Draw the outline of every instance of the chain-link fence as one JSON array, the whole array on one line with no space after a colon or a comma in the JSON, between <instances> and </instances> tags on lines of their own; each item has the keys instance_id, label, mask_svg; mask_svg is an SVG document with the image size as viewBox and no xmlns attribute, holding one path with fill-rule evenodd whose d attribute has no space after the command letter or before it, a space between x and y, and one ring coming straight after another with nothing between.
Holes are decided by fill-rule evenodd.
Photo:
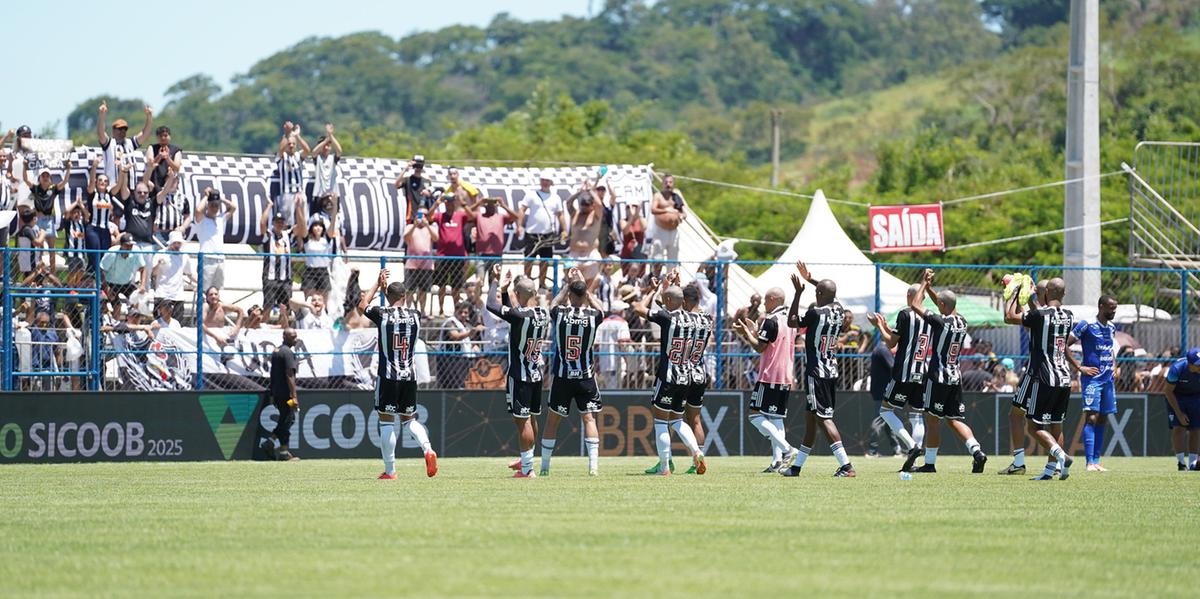
<instances>
[{"instance_id":1,"label":"chain-link fence","mask_svg":"<svg viewBox=\"0 0 1200 599\"><path fill-rule=\"evenodd\" d=\"M571 267L579 267L606 310L595 345L595 368L601 388L648 389L653 385L662 331L633 310L651 276L678 265L685 283L697 281L702 289L701 308L717 317L705 364L714 388L747 389L755 384L759 356L731 330L733 317L762 321L768 309L764 297L770 287L782 287L790 304L792 266L713 261L672 264L650 260L526 260L518 256L484 257L405 256L392 253L290 253L286 251L208 253L117 246L107 251L4 247L3 334L12 341L0 348L2 389L80 390L263 389L269 377L269 356L280 343L283 327L298 329L299 387L313 389L374 388L378 332L362 311L382 269L407 286L423 318L416 365L419 381L426 388L504 389L507 366L508 324L485 309L490 266L500 264L504 273L529 275L539 286L538 302L548 306ZM1118 386L1123 391L1160 389L1165 366L1198 336L1189 314L1195 301L1188 271L1128 268L1074 273L1098 276L1100 290L1118 299ZM1028 338L1021 327L1004 324L1002 279L1017 270L1041 280L1068 275L1061 266L1019 266L935 265L934 287L956 292L959 312L968 320L971 345L963 354L966 384L970 390L1003 391L1014 386L1028 356ZM925 265L875 264L809 264L815 276L833 278L853 320L838 340L840 384L844 389L869 390L876 336L866 319L869 312L881 312L891 323L906 304L907 287L921 278ZM1097 297L1070 307L1079 318L1095 318ZM804 335L797 335L796 372L804 368ZM812 301L811 290L802 296L801 310Z\"/></svg>"}]
</instances>

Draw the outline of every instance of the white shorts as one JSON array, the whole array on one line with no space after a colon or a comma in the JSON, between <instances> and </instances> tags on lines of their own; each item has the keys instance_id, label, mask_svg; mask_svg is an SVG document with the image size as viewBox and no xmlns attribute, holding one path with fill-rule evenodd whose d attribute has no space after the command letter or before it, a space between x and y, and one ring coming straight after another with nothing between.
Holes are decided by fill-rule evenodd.
<instances>
[{"instance_id":1,"label":"white shorts","mask_svg":"<svg viewBox=\"0 0 1200 599\"><path fill-rule=\"evenodd\" d=\"M570 251L567 255L576 261L576 265L580 270L585 280L590 280L596 277L599 273L601 256L598 249L594 249L587 253L582 255Z\"/></svg>"},{"instance_id":2,"label":"white shorts","mask_svg":"<svg viewBox=\"0 0 1200 599\"><path fill-rule=\"evenodd\" d=\"M667 230L656 228L653 232L653 237L647 240L649 249L647 253L649 259L677 261L679 256L679 250L678 229L672 230Z\"/></svg>"}]
</instances>

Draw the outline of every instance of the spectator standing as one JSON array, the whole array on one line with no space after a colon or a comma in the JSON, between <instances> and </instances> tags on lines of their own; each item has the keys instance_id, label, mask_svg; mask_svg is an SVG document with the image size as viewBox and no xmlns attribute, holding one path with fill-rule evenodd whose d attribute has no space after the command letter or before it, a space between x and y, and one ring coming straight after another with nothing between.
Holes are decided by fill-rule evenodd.
<instances>
[{"instance_id":1,"label":"spectator standing","mask_svg":"<svg viewBox=\"0 0 1200 599\"><path fill-rule=\"evenodd\" d=\"M195 283L194 265L190 256L182 252L183 237L178 231L171 231L166 248L167 252L155 254L151 270L155 297L158 301L183 302L191 299L185 288L185 283Z\"/></svg>"},{"instance_id":2,"label":"spectator standing","mask_svg":"<svg viewBox=\"0 0 1200 599\"><path fill-rule=\"evenodd\" d=\"M318 221L312 223L299 241L302 251L305 255L305 269L301 279L301 290L305 296L318 295L322 300L326 300L331 289L330 268L332 264L332 254L336 252L337 231L327 232L323 223Z\"/></svg>"},{"instance_id":3,"label":"spectator standing","mask_svg":"<svg viewBox=\"0 0 1200 599\"><path fill-rule=\"evenodd\" d=\"M744 319L749 319L757 324L761 324L761 320L763 316L761 305L762 299L760 294L756 292L752 294L749 304L745 307L739 308L735 314L735 322L739 322Z\"/></svg>"},{"instance_id":4,"label":"spectator standing","mask_svg":"<svg viewBox=\"0 0 1200 599\"><path fill-rule=\"evenodd\" d=\"M30 314L28 318L33 324L30 330L32 349L32 372L52 372L58 370L58 366L63 360L60 344L60 339L56 330L51 327L51 318L49 312L39 312L35 315ZM46 377L35 377L37 381L45 382Z\"/></svg>"},{"instance_id":5,"label":"spectator standing","mask_svg":"<svg viewBox=\"0 0 1200 599\"><path fill-rule=\"evenodd\" d=\"M205 188L203 208L197 206L194 215L194 229L202 256L201 273L203 285L220 289L224 288L224 238L227 218L236 212L237 206L232 202L222 197L221 193L211 188Z\"/></svg>"},{"instance_id":6,"label":"spectator standing","mask_svg":"<svg viewBox=\"0 0 1200 599\"><path fill-rule=\"evenodd\" d=\"M67 208L67 217L62 221L61 226L65 239L67 273L68 285L72 287L79 287L84 272L89 271L92 263L86 256L87 216L86 208L81 197Z\"/></svg>"},{"instance_id":7,"label":"spectator standing","mask_svg":"<svg viewBox=\"0 0 1200 599\"><path fill-rule=\"evenodd\" d=\"M133 253L134 241L130 233L125 233L120 236L117 245L107 251L101 260L101 269L103 273L102 281L111 291L110 296L121 295L132 297L135 292L145 292L148 287L148 271L142 257Z\"/></svg>"},{"instance_id":8,"label":"spectator standing","mask_svg":"<svg viewBox=\"0 0 1200 599\"><path fill-rule=\"evenodd\" d=\"M325 123L325 136L318 138L317 145L312 149L314 169L314 175L313 196L319 198L331 194L337 194L338 172L338 166L342 153L342 147L334 135L334 126L330 123Z\"/></svg>"},{"instance_id":9,"label":"spectator standing","mask_svg":"<svg viewBox=\"0 0 1200 599\"><path fill-rule=\"evenodd\" d=\"M571 198L578 198L578 207L572 216L569 237L568 255L576 261L576 265L589 284L589 291L594 290L599 270L600 253L599 248L603 219L603 212L586 186ZM568 200L568 210L575 205Z\"/></svg>"},{"instance_id":10,"label":"spectator standing","mask_svg":"<svg viewBox=\"0 0 1200 599\"><path fill-rule=\"evenodd\" d=\"M464 301L456 306L454 314L443 324L441 351L445 353L438 358L438 379L444 389L461 389L466 378L470 360L477 355L477 345L472 341L478 341L484 329L483 325L470 325L470 306Z\"/></svg>"},{"instance_id":11,"label":"spectator standing","mask_svg":"<svg viewBox=\"0 0 1200 599\"><path fill-rule=\"evenodd\" d=\"M651 203L651 212L654 218L653 224L645 234L650 247L648 254L651 259L677 262L679 250L678 227L686 217L683 196L675 187L674 175L667 174L662 177L662 187L654 196ZM659 263L655 268L655 272L660 272L663 264Z\"/></svg>"},{"instance_id":12,"label":"spectator standing","mask_svg":"<svg viewBox=\"0 0 1200 599\"><path fill-rule=\"evenodd\" d=\"M627 208L625 221L620 229L622 243L619 257L623 260L633 258L635 253L644 254L645 228L645 222L642 216L641 206L637 204L630 204Z\"/></svg>"},{"instance_id":13,"label":"spectator standing","mask_svg":"<svg viewBox=\"0 0 1200 599\"><path fill-rule=\"evenodd\" d=\"M89 227L86 239L86 248L93 251L92 256L93 264L99 261L98 254L112 246L113 231L120 209L119 201L114 196L111 186L113 179L105 173L96 174L102 157L97 156L92 161L89 178L87 211L90 215Z\"/></svg>"},{"instance_id":14,"label":"spectator standing","mask_svg":"<svg viewBox=\"0 0 1200 599\"><path fill-rule=\"evenodd\" d=\"M71 162L68 158L64 163L64 174L62 179L56 183L52 182L50 170L45 167L38 168L38 178L36 183L29 178L27 169L23 172L26 183L30 191L30 198L36 218L37 227L44 235L44 240L42 246L49 250L56 246L58 225L55 210L71 172ZM50 268L57 268L57 252L50 251Z\"/></svg>"},{"instance_id":15,"label":"spectator standing","mask_svg":"<svg viewBox=\"0 0 1200 599\"><path fill-rule=\"evenodd\" d=\"M277 151L277 174L279 182L279 198L275 203L288 219L289 226L307 222L307 201L305 193L304 168L304 161L310 152L310 148L301 135L301 126L287 121L283 127L284 134L279 143Z\"/></svg>"},{"instance_id":16,"label":"spectator standing","mask_svg":"<svg viewBox=\"0 0 1200 599\"><path fill-rule=\"evenodd\" d=\"M43 247L45 240L45 234L36 227L36 214L29 207L21 207L18 211L19 228L16 238L16 247L23 251L17 251L16 261L21 278L25 278L34 272L35 266L39 261L39 257L33 249Z\"/></svg>"},{"instance_id":17,"label":"spectator standing","mask_svg":"<svg viewBox=\"0 0 1200 599\"><path fill-rule=\"evenodd\" d=\"M524 274L528 277L532 276L533 262L530 258L538 257L539 274L537 280L540 287L545 287L549 268L548 260L553 257L554 245L566 240L568 229L566 211L560 198L551 191L553 180L548 172L544 171L538 174L539 188L524 197L518 205L518 213L516 231L517 237L524 240L524 255L527 259L524 265Z\"/></svg>"},{"instance_id":18,"label":"spectator standing","mask_svg":"<svg viewBox=\"0 0 1200 599\"><path fill-rule=\"evenodd\" d=\"M157 244L164 246L168 245L170 233L177 232L182 235L192 223L193 211L185 194L179 189L180 181L180 173L172 168L168 171L168 176L163 187L154 189L155 216L154 227L154 237Z\"/></svg>"},{"instance_id":19,"label":"spectator standing","mask_svg":"<svg viewBox=\"0 0 1200 599\"><path fill-rule=\"evenodd\" d=\"M612 302L608 310L608 315L597 328L596 339L599 367L598 382L602 389L615 389L619 388L627 370L624 357L621 355L632 342L630 328L622 314L630 307L622 302Z\"/></svg>"},{"instance_id":20,"label":"spectator standing","mask_svg":"<svg viewBox=\"0 0 1200 599\"><path fill-rule=\"evenodd\" d=\"M474 219L474 215L465 209L455 194L445 194L434 206L433 211L436 215L434 221L438 228L437 256L444 258L436 261L435 266L434 281L439 286L438 313L443 315L445 300L448 290L451 300L451 306L457 305L464 280L467 264L466 259L465 232L466 224ZM444 210L438 214L437 209L439 204L444 204Z\"/></svg>"},{"instance_id":21,"label":"spectator standing","mask_svg":"<svg viewBox=\"0 0 1200 599\"><path fill-rule=\"evenodd\" d=\"M331 231L336 230L341 232L342 228L342 220L339 215L340 209L340 205L339 196L335 193L328 193L319 197L315 203L314 210L308 219L306 224L309 225L318 222L322 223L327 231Z\"/></svg>"},{"instance_id":22,"label":"spectator standing","mask_svg":"<svg viewBox=\"0 0 1200 599\"><path fill-rule=\"evenodd\" d=\"M132 158L144 139L149 136L153 118L153 112L149 106L144 106L145 123L140 133L131 138L127 136L128 124L125 119L119 118L112 122L111 137L106 130L108 108L105 100L101 102L98 112L96 127L97 137L104 156L104 173L111 182L116 179L119 165L124 164L133 168Z\"/></svg>"},{"instance_id":23,"label":"spectator standing","mask_svg":"<svg viewBox=\"0 0 1200 599\"><path fill-rule=\"evenodd\" d=\"M458 197L461 204L465 206L472 206L478 202L482 196L478 188L472 184L462 179L458 167L449 167L448 171L449 185L445 192L454 194Z\"/></svg>"},{"instance_id":24,"label":"spectator standing","mask_svg":"<svg viewBox=\"0 0 1200 599\"><path fill-rule=\"evenodd\" d=\"M425 160L424 156L417 154L407 164L405 169L395 182L395 186L404 199L406 223L413 223L418 210L430 208L432 199L431 182L424 174Z\"/></svg>"},{"instance_id":25,"label":"spectator standing","mask_svg":"<svg viewBox=\"0 0 1200 599\"><path fill-rule=\"evenodd\" d=\"M124 219L124 232L132 237L139 257L148 268L152 265L152 259L156 246L153 235L155 206L150 197L150 184L145 181L141 181L136 184L131 196L129 187L123 184L119 186L116 192L121 201L122 207L121 213ZM131 167L122 164L119 168L122 172L121 180L128 182Z\"/></svg>"},{"instance_id":26,"label":"spectator standing","mask_svg":"<svg viewBox=\"0 0 1200 599\"><path fill-rule=\"evenodd\" d=\"M146 155L147 168L145 178L150 186L150 192L156 193L162 190L173 173L182 173L182 152L179 147L171 144L171 129L166 126L159 126L155 132L158 142L151 145Z\"/></svg>"},{"instance_id":27,"label":"spectator standing","mask_svg":"<svg viewBox=\"0 0 1200 599\"><path fill-rule=\"evenodd\" d=\"M426 304L429 290L432 284L434 269L433 260L426 258L413 258L421 256L432 256L433 246L439 239L437 229L430 226L427 209L421 208L416 212L414 221L406 226L405 243L407 259L405 265L405 284L413 295L418 311L425 313L430 312Z\"/></svg>"},{"instance_id":28,"label":"spectator standing","mask_svg":"<svg viewBox=\"0 0 1200 599\"><path fill-rule=\"evenodd\" d=\"M291 255L295 245L291 230L287 226L285 214L273 211L274 203L268 200L264 211L260 218L259 227L263 237L262 252L264 254L262 275L263 305L272 308L278 307L282 310L286 310L292 296L292 262ZM268 230L268 218L271 224Z\"/></svg>"},{"instance_id":29,"label":"spectator standing","mask_svg":"<svg viewBox=\"0 0 1200 599\"><path fill-rule=\"evenodd\" d=\"M617 198L614 190L610 190L604 181L600 181L593 187L592 192L596 203L596 207L601 217L600 241L598 249L602 257L607 258L611 255L619 254L622 246L620 239L621 234L616 216L617 212Z\"/></svg>"},{"instance_id":30,"label":"spectator standing","mask_svg":"<svg viewBox=\"0 0 1200 599\"><path fill-rule=\"evenodd\" d=\"M515 221L518 215L505 204L502 198L489 197L479 199L469 207L469 211L473 213L475 225L471 232L475 245L476 255L490 259L480 260L476 266L476 276L478 281L483 281L493 265L500 264L504 252L505 240L505 226Z\"/></svg>"}]
</instances>

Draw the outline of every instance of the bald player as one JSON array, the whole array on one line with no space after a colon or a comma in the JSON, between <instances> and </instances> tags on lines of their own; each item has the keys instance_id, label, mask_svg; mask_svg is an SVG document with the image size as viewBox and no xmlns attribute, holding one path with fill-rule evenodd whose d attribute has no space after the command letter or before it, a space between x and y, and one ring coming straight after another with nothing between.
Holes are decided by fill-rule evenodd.
<instances>
[{"instance_id":1,"label":"bald player","mask_svg":"<svg viewBox=\"0 0 1200 599\"><path fill-rule=\"evenodd\" d=\"M949 427L965 444L968 452L973 456L972 473L983 473L987 459L969 426L965 422L965 409L962 399L959 357L967 331L967 324L964 318L955 311L957 300L956 295L948 289L935 293L932 287L934 272L926 268L916 296L909 298L909 308L930 326L933 334L931 362L925 388L925 463L915 472L930 473L936 472L936 461L940 443L940 421L945 418ZM927 295L932 298L939 311L935 312L925 310L921 300Z\"/></svg>"},{"instance_id":2,"label":"bald player","mask_svg":"<svg viewBox=\"0 0 1200 599\"><path fill-rule=\"evenodd\" d=\"M839 372L835 350L846 319L846 309L836 298L836 284L828 279L816 281L803 262L797 262L798 275L791 276L795 294L788 317L788 327L805 329L806 366L805 370L806 408L806 426L802 444L793 465L780 470L781 475L789 477L798 476L814 444L819 425L830 444L830 449L839 465L833 477L855 477L856 473L843 446L838 429L833 421ZM801 316L799 310L799 299L805 287L800 277L815 285L816 303Z\"/></svg>"},{"instance_id":3,"label":"bald player","mask_svg":"<svg viewBox=\"0 0 1200 599\"><path fill-rule=\"evenodd\" d=\"M1073 314L1062 307L1062 299L1065 293L1065 283L1060 277L1047 280L1044 306L1025 312L1018 298L1006 306L1005 323L1020 324L1030 330L1031 402L1026 414L1030 432L1051 458L1042 474L1031 479L1042 481L1053 480L1056 470L1060 472L1059 480L1067 480L1073 459L1059 446L1071 387L1073 366L1068 344L1074 322Z\"/></svg>"},{"instance_id":4,"label":"bald player","mask_svg":"<svg viewBox=\"0 0 1200 599\"><path fill-rule=\"evenodd\" d=\"M1022 475L1026 474L1025 455L1025 442L1026 420L1025 416L1030 404L1032 389L1032 368L1027 367L1021 377L1017 387L1014 391L1008 416L1009 422L1010 444L1013 461L1009 466L999 471L999 475ZM1041 299L1046 297L1046 289L1047 279L1036 282L1035 291L1028 299L1027 306L1032 310L1038 308L1038 303ZM1018 297L1014 294L1014 299Z\"/></svg>"},{"instance_id":5,"label":"bald player","mask_svg":"<svg viewBox=\"0 0 1200 599\"><path fill-rule=\"evenodd\" d=\"M908 453L901 472L911 471L914 462L920 453L924 435L924 422L920 412L924 410L924 387L929 364L930 345L932 334L930 326L909 306L897 313L895 331L891 330L883 316L877 313L869 315L868 319L877 329L888 347L896 349L891 378L887 388L885 401L880 407L879 414L901 441ZM903 409L908 405L914 434L909 434L894 410ZM922 302L921 285L915 284L907 290L907 299L909 304Z\"/></svg>"},{"instance_id":6,"label":"bald player","mask_svg":"<svg viewBox=\"0 0 1200 599\"><path fill-rule=\"evenodd\" d=\"M549 311L537 303L537 286L531 278L523 276L518 279L510 296L511 272L506 274L502 286L497 289L501 268L501 264L494 264L487 299L487 310L509 323L508 371L506 385L507 408L517 428L520 453L514 478L528 478L536 476L533 470L534 453L533 448L537 433L536 416L541 414L543 394L543 350L546 344L550 325Z\"/></svg>"},{"instance_id":7,"label":"bald player","mask_svg":"<svg viewBox=\"0 0 1200 599\"><path fill-rule=\"evenodd\" d=\"M766 313L760 326L746 317L732 325L735 332L755 351L761 354L759 376L751 397L749 421L772 444L772 462L764 472L773 472L789 469L801 453L786 441L784 425L789 395L794 379L794 366L793 361L796 330L789 324L788 309L784 304L784 291L774 286L765 293L764 306ZM799 294L792 300L798 309Z\"/></svg>"}]
</instances>

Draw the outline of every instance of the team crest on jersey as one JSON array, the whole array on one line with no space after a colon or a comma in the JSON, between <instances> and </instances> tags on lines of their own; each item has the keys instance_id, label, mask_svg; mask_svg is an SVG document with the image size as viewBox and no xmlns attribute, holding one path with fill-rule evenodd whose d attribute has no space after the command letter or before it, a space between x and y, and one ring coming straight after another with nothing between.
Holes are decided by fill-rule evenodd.
<instances>
[{"instance_id":1,"label":"team crest on jersey","mask_svg":"<svg viewBox=\"0 0 1200 599\"><path fill-rule=\"evenodd\" d=\"M768 407L768 411L772 413L778 412L777 411L777 406L773 405L772 405Z\"/></svg>"}]
</instances>

